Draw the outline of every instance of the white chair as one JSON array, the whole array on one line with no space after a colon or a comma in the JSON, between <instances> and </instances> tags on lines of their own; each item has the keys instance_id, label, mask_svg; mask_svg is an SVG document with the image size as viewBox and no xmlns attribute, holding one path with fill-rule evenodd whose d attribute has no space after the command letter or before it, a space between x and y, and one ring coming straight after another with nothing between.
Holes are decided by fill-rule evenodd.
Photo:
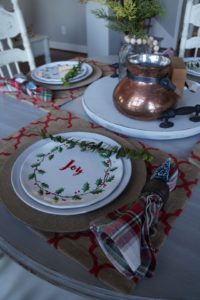
<instances>
[{"instance_id":1,"label":"white chair","mask_svg":"<svg viewBox=\"0 0 200 300\"><path fill-rule=\"evenodd\" d=\"M185 55L185 51L188 49L194 49L194 56L196 57L198 53L198 49L200 48L200 3L195 3L198 1L191 0L187 0L183 24L183 28L181 36L179 51L179 55L180 57L184 57ZM194 36L194 31L196 32L196 36Z\"/></svg>"},{"instance_id":2,"label":"white chair","mask_svg":"<svg viewBox=\"0 0 200 300\"><path fill-rule=\"evenodd\" d=\"M13 12L6 11L1 5L0 8L0 76L13 78L14 74L22 72L20 70L19 62L27 62L31 71L35 68L35 63L28 36L26 28L22 14L18 4L18 0L11 0L13 7ZM13 44L12 38L16 37L19 33L22 39L23 49L15 48Z\"/></svg>"}]
</instances>

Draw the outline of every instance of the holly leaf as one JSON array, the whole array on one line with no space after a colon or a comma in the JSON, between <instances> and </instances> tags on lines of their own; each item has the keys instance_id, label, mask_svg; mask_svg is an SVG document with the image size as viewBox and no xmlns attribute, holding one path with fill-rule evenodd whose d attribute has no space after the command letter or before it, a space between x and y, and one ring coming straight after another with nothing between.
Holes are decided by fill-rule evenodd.
<instances>
[{"instance_id":1,"label":"holly leaf","mask_svg":"<svg viewBox=\"0 0 200 300\"><path fill-rule=\"evenodd\" d=\"M29 174L28 179L30 180L34 178L35 178L35 174L33 173L31 174Z\"/></svg>"},{"instance_id":2,"label":"holly leaf","mask_svg":"<svg viewBox=\"0 0 200 300\"><path fill-rule=\"evenodd\" d=\"M57 146L55 147L51 150L51 153L57 151L59 147Z\"/></svg>"},{"instance_id":3,"label":"holly leaf","mask_svg":"<svg viewBox=\"0 0 200 300\"><path fill-rule=\"evenodd\" d=\"M99 186L102 184L102 179L100 178L99 177L96 181L96 185Z\"/></svg>"},{"instance_id":4,"label":"holly leaf","mask_svg":"<svg viewBox=\"0 0 200 300\"><path fill-rule=\"evenodd\" d=\"M35 156L40 158L45 156L45 154L44 154L40 153L42 154L38 154Z\"/></svg>"},{"instance_id":5,"label":"holly leaf","mask_svg":"<svg viewBox=\"0 0 200 300\"><path fill-rule=\"evenodd\" d=\"M39 191L38 189L38 194L42 196L43 194L43 190L41 188Z\"/></svg>"},{"instance_id":6,"label":"holly leaf","mask_svg":"<svg viewBox=\"0 0 200 300\"><path fill-rule=\"evenodd\" d=\"M49 156L49 160L52 160L54 156L54 154L52 154Z\"/></svg>"},{"instance_id":7,"label":"holly leaf","mask_svg":"<svg viewBox=\"0 0 200 300\"><path fill-rule=\"evenodd\" d=\"M49 188L49 185L44 182L40 184L43 186L41 187L48 188Z\"/></svg>"},{"instance_id":8,"label":"holly leaf","mask_svg":"<svg viewBox=\"0 0 200 300\"><path fill-rule=\"evenodd\" d=\"M75 195L71 198L74 200L81 200L81 197L77 195Z\"/></svg>"},{"instance_id":9,"label":"holly leaf","mask_svg":"<svg viewBox=\"0 0 200 300\"><path fill-rule=\"evenodd\" d=\"M106 182L110 182L114 180L115 176L111 176L107 178L106 181Z\"/></svg>"},{"instance_id":10,"label":"holly leaf","mask_svg":"<svg viewBox=\"0 0 200 300\"><path fill-rule=\"evenodd\" d=\"M93 194L98 194L103 192L105 190L101 189L96 189L90 192Z\"/></svg>"},{"instance_id":11,"label":"holly leaf","mask_svg":"<svg viewBox=\"0 0 200 300\"><path fill-rule=\"evenodd\" d=\"M53 199L55 202L58 202L59 198L56 196L54 196Z\"/></svg>"},{"instance_id":12,"label":"holly leaf","mask_svg":"<svg viewBox=\"0 0 200 300\"><path fill-rule=\"evenodd\" d=\"M46 172L44 170L40 169L38 171L39 174L45 174Z\"/></svg>"},{"instance_id":13,"label":"holly leaf","mask_svg":"<svg viewBox=\"0 0 200 300\"><path fill-rule=\"evenodd\" d=\"M32 164L31 166L32 168L36 168L41 165L40 164L40 163L34 163L36 164Z\"/></svg>"},{"instance_id":14,"label":"holly leaf","mask_svg":"<svg viewBox=\"0 0 200 300\"><path fill-rule=\"evenodd\" d=\"M112 172L114 172L117 168L118 170L118 167L114 167L109 170Z\"/></svg>"},{"instance_id":15,"label":"holly leaf","mask_svg":"<svg viewBox=\"0 0 200 300\"><path fill-rule=\"evenodd\" d=\"M84 183L84 184L82 188L83 192L85 192L89 190L90 186L88 182Z\"/></svg>"},{"instance_id":16,"label":"holly leaf","mask_svg":"<svg viewBox=\"0 0 200 300\"><path fill-rule=\"evenodd\" d=\"M56 190L55 193L58 194L62 194L60 193L64 192L64 188L60 188Z\"/></svg>"},{"instance_id":17,"label":"holly leaf","mask_svg":"<svg viewBox=\"0 0 200 300\"><path fill-rule=\"evenodd\" d=\"M109 163L105 161L102 161L102 163L105 167L109 167Z\"/></svg>"}]
</instances>

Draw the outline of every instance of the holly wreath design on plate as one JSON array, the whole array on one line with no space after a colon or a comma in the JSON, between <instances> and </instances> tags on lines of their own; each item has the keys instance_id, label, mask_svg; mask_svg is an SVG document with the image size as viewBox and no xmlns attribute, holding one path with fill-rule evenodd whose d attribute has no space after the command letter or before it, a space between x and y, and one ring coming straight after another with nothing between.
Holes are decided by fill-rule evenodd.
<instances>
[{"instance_id":1,"label":"holly wreath design on plate","mask_svg":"<svg viewBox=\"0 0 200 300\"><path fill-rule=\"evenodd\" d=\"M88 181L86 181L81 185L77 187L72 194L67 194L67 187L70 183L69 181L65 186L61 185L53 191L50 188L49 183L45 181L45 175L48 171L45 167L45 163L48 164L49 162L54 160L59 153L66 152L67 150L71 150L77 146L76 142L70 139L70 142L66 144L66 143L57 145L50 150L46 153L38 153L35 155L36 161L30 165L32 172L28 174L28 180L33 181L35 187L39 196L44 197L50 197L53 201L53 203L64 202L71 200L78 201L82 200L89 195L95 195L102 194L109 186L115 179L118 167L115 163L115 159L111 159L111 153L96 153L94 154L102 158L101 162L103 171L101 176L96 178L92 178ZM69 155L67 161L62 163L57 169L61 172L71 172L72 180L84 173L84 169L77 164L76 158L74 158ZM87 150L83 148L84 144L83 141L80 153ZM44 181L42 178L44 174ZM67 153L66 156L67 159Z\"/></svg>"}]
</instances>

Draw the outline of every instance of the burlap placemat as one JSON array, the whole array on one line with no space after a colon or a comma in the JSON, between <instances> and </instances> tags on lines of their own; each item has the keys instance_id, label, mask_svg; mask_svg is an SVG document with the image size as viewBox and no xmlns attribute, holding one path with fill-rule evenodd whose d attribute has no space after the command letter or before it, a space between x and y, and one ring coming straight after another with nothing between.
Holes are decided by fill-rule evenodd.
<instances>
[{"instance_id":1,"label":"burlap placemat","mask_svg":"<svg viewBox=\"0 0 200 300\"><path fill-rule=\"evenodd\" d=\"M45 238L48 243L60 251L76 260L86 268L92 274L112 287L125 293L131 293L137 283L136 280L129 281L116 270L113 267L102 252L97 243L93 234L89 231L70 233L60 233L39 231L35 230ZM197 184L200 172L198 161L200 161L200 148L198 143L189 159L183 160L170 155L177 165L179 170L179 176L176 189L172 192L169 199L166 203L160 215L157 231L152 238L153 247L154 245L158 250L169 233L176 219L181 213L184 205L192 193L192 188ZM69 113L62 111L52 111L37 121L22 129L12 136L4 139L0 144L0 163L5 162L14 152L33 139L38 136L39 130L43 129L49 133L60 132L68 128L75 129L77 122L83 122L85 128L96 130L98 126L81 120ZM168 154L155 148L149 147L141 143L137 145L141 148L145 148L154 155L154 159L152 163L147 163L147 168L148 176L161 163L165 160ZM135 201L131 197L130 201Z\"/></svg>"},{"instance_id":2,"label":"burlap placemat","mask_svg":"<svg viewBox=\"0 0 200 300\"><path fill-rule=\"evenodd\" d=\"M145 183L146 179L146 170L145 163L141 161L132 160L132 164L133 172L129 183L123 193L112 202L105 206L97 210L82 214L70 216L55 215L35 210L22 201L20 201L13 189L10 178L13 165L16 159L24 150L38 139L37 137L32 137L29 141L13 154L2 166L0 176L0 189L1 193L0 197L7 208L14 216L31 226L40 230L60 232L75 232L88 230L90 222L98 217L103 216L108 212L113 210L130 202L130 198L136 199ZM88 127L86 122L77 118L73 123L73 130L63 128L62 130L57 131L55 125L54 129L54 133L57 133L71 131L92 131ZM137 142L135 145L116 135L103 129L96 129L95 131L114 139L125 147L133 148L137 147Z\"/></svg>"}]
</instances>

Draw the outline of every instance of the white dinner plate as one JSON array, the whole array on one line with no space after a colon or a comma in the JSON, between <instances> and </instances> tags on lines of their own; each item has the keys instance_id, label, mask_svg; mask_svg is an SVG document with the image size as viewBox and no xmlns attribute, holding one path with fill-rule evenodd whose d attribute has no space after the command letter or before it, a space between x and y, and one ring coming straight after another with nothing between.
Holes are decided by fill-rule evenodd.
<instances>
[{"instance_id":1,"label":"white dinner plate","mask_svg":"<svg viewBox=\"0 0 200 300\"><path fill-rule=\"evenodd\" d=\"M32 78L37 81L40 82L48 84L63 84L61 79L67 72L69 70L74 66L78 64L78 61L62 61L58 62L55 62L43 65L35 69L31 74ZM81 68L81 69L77 75L68 81L72 83L77 82L86 78L90 76L93 71L93 67L89 64L85 63L82 63Z\"/></svg>"},{"instance_id":2,"label":"white dinner plate","mask_svg":"<svg viewBox=\"0 0 200 300\"><path fill-rule=\"evenodd\" d=\"M187 72L189 75L198 76L199 78L200 74L200 57L186 57L188 58L184 58L184 60L187 70Z\"/></svg>"},{"instance_id":3,"label":"white dinner plate","mask_svg":"<svg viewBox=\"0 0 200 300\"><path fill-rule=\"evenodd\" d=\"M103 77L87 87L84 93L82 101L83 107L87 115L96 123L108 129L127 136L148 139L163 140L167 140L183 138L195 135L200 133L200 122L193 122L189 120L190 115L180 115L170 119L174 124L174 126L170 128L162 128L159 126L162 120L142 121L130 118L118 111L113 102L113 93L114 89L118 83L118 78ZM184 90L182 97L178 100L177 107L199 105L200 92L193 93L188 90Z\"/></svg>"},{"instance_id":4,"label":"white dinner plate","mask_svg":"<svg viewBox=\"0 0 200 300\"><path fill-rule=\"evenodd\" d=\"M110 195L120 183L123 175L123 164L121 159L117 159L115 155L106 158L102 156L97 152L87 151L81 151L78 145L72 147L63 143L58 143L48 139L45 145L40 146L40 142L38 142L38 147L28 155L23 164L20 173L20 178L22 186L27 194L35 200L45 205L60 208L70 208L87 206L95 203ZM103 142L103 147L108 147L108 145L119 146L119 144L105 137L90 133L86 134L82 133L77 134L73 133L65 133L65 138L80 140L81 142L86 141L96 143Z\"/></svg>"},{"instance_id":5,"label":"white dinner plate","mask_svg":"<svg viewBox=\"0 0 200 300\"><path fill-rule=\"evenodd\" d=\"M23 167L25 167L27 161L30 154L38 150L38 146L41 147L46 146L47 140L43 140L34 144L25 150L17 159L13 166L11 174L11 179L12 185L18 197L28 205L35 209L48 213L52 214L65 215L69 215L82 214L90 211L95 210L109 203L119 196L124 189L127 185L129 181L132 172L132 168L131 161L127 159L123 158L119 160L119 165L121 165L122 171L121 179L118 179L118 183L113 189L108 192L108 195L101 196L102 199L98 201L91 201L94 199L90 198L90 204L86 205L72 205L72 203L68 206L62 206L56 205L47 205L42 201L36 201L32 196L32 192L29 196L29 192L27 192L25 186L22 186L19 174L22 173ZM107 144L120 145L111 139L99 134L95 134L95 141L97 137L99 141L103 139ZM84 133L84 137L88 139L92 137L94 140L94 134L90 133ZM81 137L83 133L75 132L71 134L77 138ZM64 134L61 135L68 137L68 133ZM96 177L97 172L95 172Z\"/></svg>"}]
</instances>

